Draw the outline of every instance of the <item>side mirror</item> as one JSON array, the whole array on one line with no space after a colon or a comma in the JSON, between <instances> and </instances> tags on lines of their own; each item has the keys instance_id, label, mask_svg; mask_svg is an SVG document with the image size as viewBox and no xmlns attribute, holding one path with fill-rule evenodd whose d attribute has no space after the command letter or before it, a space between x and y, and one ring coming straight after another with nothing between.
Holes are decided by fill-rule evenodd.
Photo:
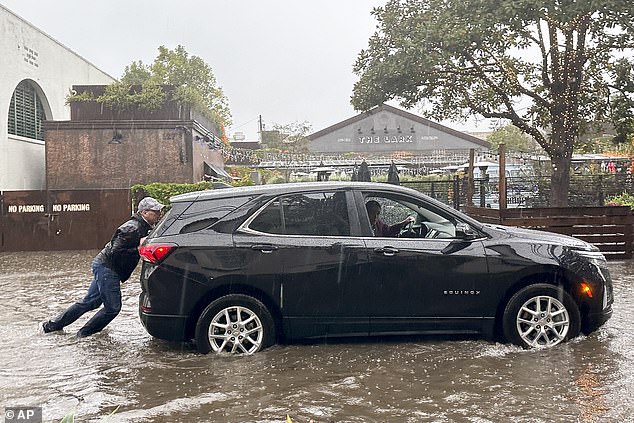
<instances>
[{"instance_id":1,"label":"side mirror","mask_svg":"<svg viewBox=\"0 0 634 423\"><path fill-rule=\"evenodd\" d=\"M466 240L469 240L477 238L479 234L472 227L466 223L462 222L458 222L456 225L456 237Z\"/></svg>"}]
</instances>

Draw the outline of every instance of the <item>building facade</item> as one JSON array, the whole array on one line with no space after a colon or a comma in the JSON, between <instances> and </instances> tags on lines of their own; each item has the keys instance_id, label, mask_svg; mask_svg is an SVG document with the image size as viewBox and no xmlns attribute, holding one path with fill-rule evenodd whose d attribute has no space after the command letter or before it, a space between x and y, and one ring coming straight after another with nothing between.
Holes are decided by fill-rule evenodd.
<instances>
[{"instance_id":1,"label":"building facade","mask_svg":"<svg viewBox=\"0 0 634 423\"><path fill-rule=\"evenodd\" d=\"M157 182L170 183L191 183L213 178L226 180L229 176L224 172L220 128L189 107L169 101L157 110L147 111L132 107L119 111L114 111L94 101L71 102L71 119L64 121L47 121L43 124L46 142L46 175L49 189L126 189L136 184L145 184ZM102 93L106 86L74 86L75 93L90 92L95 95Z\"/></svg>"},{"instance_id":2,"label":"building facade","mask_svg":"<svg viewBox=\"0 0 634 423\"><path fill-rule=\"evenodd\" d=\"M416 115L388 105L383 104L368 111L309 135L309 149L311 153L337 154L350 153L385 155L398 151L405 151L420 155L442 152L448 152L467 151L472 148L479 152L489 150L489 143L481 139L452 129Z\"/></svg>"},{"instance_id":3,"label":"building facade","mask_svg":"<svg viewBox=\"0 0 634 423\"><path fill-rule=\"evenodd\" d=\"M69 119L70 109L66 104L66 98L73 84L108 84L114 81L112 77L28 22L0 4L0 88L0 191L46 189L45 166L45 145L42 123L47 120L58 120Z\"/></svg>"}]
</instances>

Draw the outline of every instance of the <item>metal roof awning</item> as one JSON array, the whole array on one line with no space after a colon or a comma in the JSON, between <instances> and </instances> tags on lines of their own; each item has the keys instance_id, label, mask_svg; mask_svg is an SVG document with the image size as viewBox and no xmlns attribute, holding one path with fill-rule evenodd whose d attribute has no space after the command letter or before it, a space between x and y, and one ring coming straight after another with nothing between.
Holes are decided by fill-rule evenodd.
<instances>
[{"instance_id":1,"label":"metal roof awning","mask_svg":"<svg viewBox=\"0 0 634 423\"><path fill-rule=\"evenodd\" d=\"M232 179L230 175L221 167L213 164L211 164L205 161L204 164L204 173L213 177L221 178Z\"/></svg>"}]
</instances>

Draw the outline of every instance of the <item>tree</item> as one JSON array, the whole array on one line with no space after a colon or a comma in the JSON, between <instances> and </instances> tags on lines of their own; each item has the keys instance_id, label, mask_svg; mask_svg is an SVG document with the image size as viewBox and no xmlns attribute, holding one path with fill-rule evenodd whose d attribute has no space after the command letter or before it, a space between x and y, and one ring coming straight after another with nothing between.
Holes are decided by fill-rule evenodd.
<instances>
[{"instance_id":1,"label":"tree","mask_svg":"<svg viewBox=\"0 0 634 423\"><path fill-rule=\"evenodd\" d=\"M618 93L616 55L630 52L634 44L634 3L628 0L467 0L458 2L446 0L390 0L386 5L373 11L379 22L378 31L370 38L368 48L360 53L353 69L360 78L353 89L352 104L359 110L366 110L385 101L398 98L406 108L428 100L427 116L438 119L465 119L471 116L505 119L536 140L551 158L552 168L551 206L567 206L570 178L570 165L574 145L579 136L595 122L605 122L611 119L611 94Z\"/></svg>"},{"instance_id":2,"label":"tree","mask_svg":"<svg viewBox=\"0 0 634 423\"><path fill-rule=\"evenodd\" d=\"M495 130L487 136L487 140L495 151L497 151L497 146L501 143L505 143L507 153L523 153L534 152L537 147L530 137L514 125L510 124Z\"/></svg>"},{"instance_id":3,"label":"tree","mask_svg":"<svg viewBox=\"0 0 634 423\"><path fill-rule=\"evenodd\" d=\"M312 127L310 123L306 121L300 122L297 121L289 124L273 124L273 129L262 133L262 141L267 147L281 150L293 154L304 153L308 153L308 140L307 135L312 131Z\"/></svg>"},{"instance_id":4,"label":"tree","mask_svg":"<svg viewBox=\"0 0 634 423\"><path fill-rule=\"evenodd\" d=\"M151 79L152 73L150 67L143 64L143 62L139 60L132 63L125 68L123 75L119 81L124 85L130 86L135 85L141 85L145 82Z\"/></svg>"},{"instance_id":5,"label":"tree","mask_svg":"<svg viewBox=\"0 0 634 423\"><path fill-rule=\"evenodd\" d=\"M614 67L615 80L613 88L617 91L612 97L610 104L613 117L613 122L616 133L613 141L617 144L631 144L634 140L634 64L624 59L617 61Z\"/></svg>"},{"instance_id":6,"label":"tree","mask_svg":"<svg viewBox=\"0 0 634 423\"><path fill-rule=\"evenodd\" d=\"M189 55L183 46L178 45L173 51L160 45L159 52L152 65L145 65L141 60L133 62L125 68L123 75L120 80L108 86L103 96L95 99L115 107L122 107L132 104L151 110L160 107L167 98L162 86L174 86L174 91L170 93L171 97L178 102L196 107L209 118L221 127L231 125L231 114L228 106L228 102L222 90L218 85L211 67L199 57Z\"/></svg>"},{"instance_id":7,"label":"tree","mask_svg":"<svg viewBox=\"0 0 634 423\"><path fill-rule=\"evenodd\" d=\"M284 170L284 181L289 182L290 176L290 164L298 158L293 155L301 154L305 154L309 152L307 135L311 132L312 127L307 121L299 122L298 121L288 124L280 124L274 123L272 130L262 131L262 142L266 147L279 150L284 153L283 158L286 163Z\"/></svg>"}]
</instances>

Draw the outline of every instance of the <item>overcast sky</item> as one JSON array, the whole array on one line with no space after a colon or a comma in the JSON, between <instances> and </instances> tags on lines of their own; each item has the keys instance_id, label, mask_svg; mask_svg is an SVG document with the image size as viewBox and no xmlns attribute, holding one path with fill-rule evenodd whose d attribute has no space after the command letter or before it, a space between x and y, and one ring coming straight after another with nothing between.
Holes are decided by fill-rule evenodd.
<instances>
[{"instance_id":1,"label":"overcast sky","mask_svg":"<svg viewBox=\"0 0 634 423\"><path fill-rule=\"evenodd\" d=\"M384 5L387 0L232 0L218 1L110 0L106 2L79 0L0 0L2 4L115 78L120 77L126 65L138 59L149 65L156 56L160 45L173 48L180 44L192 55L199 56L212 67L218 83L228 98L234 125L226 131L230 137L236 132L244 132L249 140L257 140L257 123L259 114L267 126L308 120L314 132L358 114L349 103L353 85L357 78L351 70L359 51L367 47L368 38L376 31L376 21L370 13L373 7ZM466 129L461 125L451 125L456 129Z\"/></svg>"}]
</instances>

